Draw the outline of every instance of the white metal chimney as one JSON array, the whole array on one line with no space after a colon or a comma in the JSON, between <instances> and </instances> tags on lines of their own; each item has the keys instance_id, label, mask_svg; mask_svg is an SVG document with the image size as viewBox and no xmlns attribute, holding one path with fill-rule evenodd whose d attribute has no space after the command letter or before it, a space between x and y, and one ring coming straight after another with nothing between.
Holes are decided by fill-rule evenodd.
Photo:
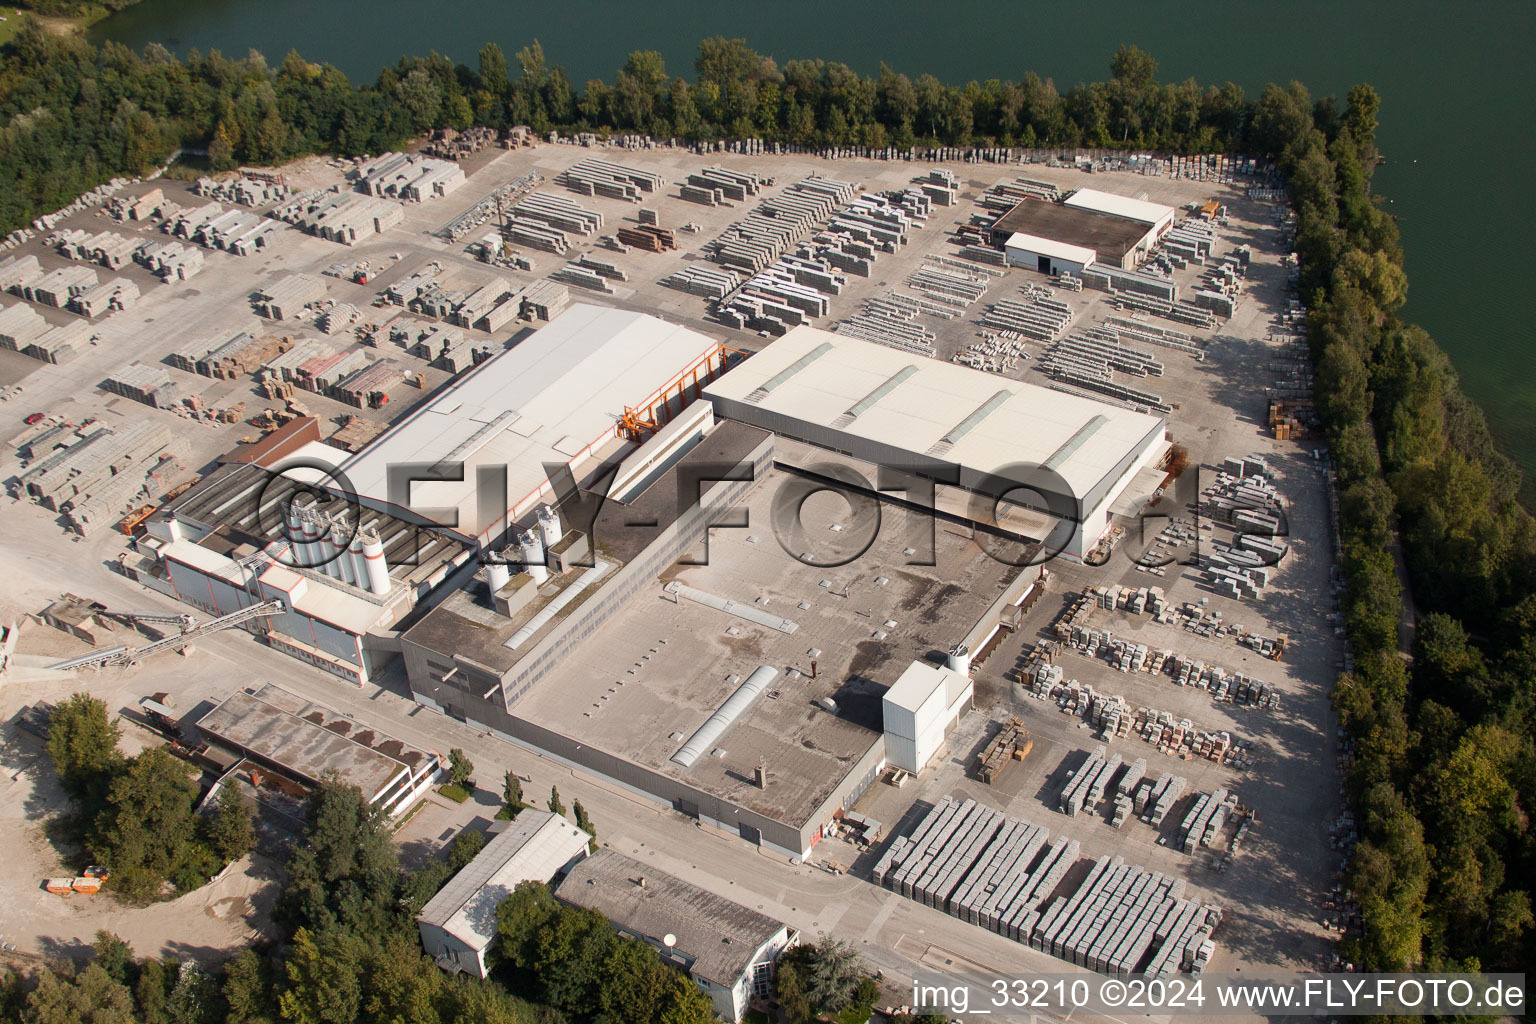
<instances>
[{"instance_id":1,"label":"white metal chimney","mask_svg":"<svg viewBox=\"0 0 1536 1024\"><path fill-rule=\"evenodd\" d=\"M363 548L367 572L367 587L372 594L383 596L389 593L391 585L387 564L382 543L377 532L370 530L363 537Z\"/></svg>"},{"instance_id":2,"label":"white metal chimney","mask_svg":"<svg viewBox=\"0 0 1536 1024\"><path fill-rule=\"evenodd\" d=\"M543 542L543 546L546 551L559 542L563 536L563 531L558 513L551 505L545 504L540 509L538 514L539 522L539 529Z\"/></svg>"},{"instance_id":3,"label":"white metal chimney","mask_svg":"<svg viewBox=\"0 0 1536 1024\"><path fill-rule=\"evenodd\" d=\"M536 583L541 583L548 579L545 551L539 530L527 530L520 537L522 559L527 571Z\"/></svg>"}]
</instances>

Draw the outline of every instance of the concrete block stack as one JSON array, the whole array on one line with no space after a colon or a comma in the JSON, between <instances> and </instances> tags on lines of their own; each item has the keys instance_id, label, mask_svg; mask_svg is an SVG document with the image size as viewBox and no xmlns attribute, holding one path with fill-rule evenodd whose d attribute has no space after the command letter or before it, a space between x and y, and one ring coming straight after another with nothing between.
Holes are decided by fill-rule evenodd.
<instances>
[{"instance_id":1,"label":"concrete block stack","mask_svg":"<svg viewBox=\"0 0 1536 1024\"><path fill-rule=\"evenodd\" d=\"M642 202L645 194L659 192L664 186L664 180L654 173L595 158L587 158L557 175L554 181L582 195L607 197L630 202Z\"/></svg>"},{"instance_id":2,"label":"concrete block stack","mask_svg":"<svg viewBox=\"0 0 1536 1024\"><path fill-rule=\"evenodd\" d=\"M873 881L906 897L1078 965L1108 973L1199 971L1211 956L1210 936L1221 917L1219 909L1184 898L1185 881L1125 864L1122 858L1100 858L1071 893L1051 898L1080 856L1080 845L1063 837L1049 843L1049 831L978 804L944 795L908 836L897 836L873 870Z\"/></svg>"}]
</instances>

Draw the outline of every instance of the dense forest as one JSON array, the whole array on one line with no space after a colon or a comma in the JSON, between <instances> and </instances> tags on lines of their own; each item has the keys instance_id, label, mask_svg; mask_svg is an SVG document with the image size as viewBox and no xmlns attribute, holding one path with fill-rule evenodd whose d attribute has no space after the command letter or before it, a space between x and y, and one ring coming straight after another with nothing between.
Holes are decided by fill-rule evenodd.
<instances>
[{"instance_id":1,"label":"dense forest","mask_svg":"<svg viewBox=\"0 0 1536 1024\"><path fill-rule=\"evenodd\" d=\"M114 175L146 172L183 147L205 151L214 168L280 162L306 153L377 153L432 127L529 124L541 131L637 132L695 140L748 137L806 145L978 144L1119 147L1182 152L1239 151L1273 158L1290 180L1319 399L1338 476L1352 670L1339 680L1334 701L1353 748L1349 785L1362 836L1349 873L1366 925L1344 954L1366 968L1520 968L1536 959L1529 881L1536 873L1529 809L1536 800L1536 527L1516 501L1519 473L1495 448L1482 417L1431 337L1397 317L1407 290L1396 227L1371 194L1379 97L1367 86L1315 101L1301 85L1269 86L1255 99L1234 85L1160 84L1154 59L1131 46L1113 56L1110 79L1061 92L1047 79L951 85L882 68L874 78L822 60L773 61L734 39L701 42L691 80L671 75L656 52L634 52L612 80L575 85L532 43L511 58L487 43L473 69L436 56L404 59L366 86L291 53L275 69L255 52L242 59L88 44L26 26L5 50L0 68L0 230L24 224ZM287 954L280 960L243 952L219 985L173 965L135 959L104 936L97 967L29 994L9 981L4 1008L32 1020L528 1020L601 1019L602 986L549 981L538 1007L497 990L448 980L421 957L408 928L409 913L445 880L446 865L402 873L379 826L344 798L322 791L312 838L296 855L279 909ZM218 863L214 829L189 822L182 859L150 862L145 882L196 877ZM1400 650L1401 593L1393 553L1407 564L1418 621L1410 651ZM34 1005L67 1006L105 999L127 1016L49 1017ZM678 992L652 984L654 1019L692 1019ZM548 955L508 938L513 971ZM201 1016L167 1015L169 999L203 1000ZM100 813L113 790L82 786L80 798Z\"/></svg>"}]
</instances>

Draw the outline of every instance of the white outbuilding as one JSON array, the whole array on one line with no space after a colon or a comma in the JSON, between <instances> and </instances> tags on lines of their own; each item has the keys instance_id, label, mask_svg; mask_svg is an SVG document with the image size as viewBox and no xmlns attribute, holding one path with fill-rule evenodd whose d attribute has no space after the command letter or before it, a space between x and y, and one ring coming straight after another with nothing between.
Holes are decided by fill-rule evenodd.
<instances>
[{"instance_id":1,"label":"white outbuilding","mask_svg":"<svg viewBox=\"0 0 1536 1024\"><path fill-rule=\"evenodd\" d=\"M974 687L971 679L960 672L914 660L883 696L883 722L888 763L914 774L921 772L938 752L963 715L974 703Z\"/></svg>"}]
</instances>

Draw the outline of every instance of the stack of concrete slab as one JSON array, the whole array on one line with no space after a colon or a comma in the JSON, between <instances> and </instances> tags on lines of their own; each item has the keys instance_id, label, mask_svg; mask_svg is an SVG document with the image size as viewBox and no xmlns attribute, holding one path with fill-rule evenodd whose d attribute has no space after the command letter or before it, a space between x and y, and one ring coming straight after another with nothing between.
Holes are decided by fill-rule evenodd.
<instances>
[{"instance_id":1,"label":"stack of concrete slab","mask_svg":"<svg viewBox=\"0 0 1536 1024\"><path fill-rule=\"evenodd\" d=\"M1071 322L1073 315L1071 307L1057 300L1036 297L1026 302L1010 299L1002 299L992 303L981 321L982 325L1001 331L1010 331L1029 339L1045 342L1056 340Z\"/></svg>"},{"instance_id":2,"label":"stack of concrete slab","mask_svg":"<svg viewBox=\"0 0 1536 1024\"><path fill-rule=\"evenodd\" d=\"M307 307L325 297L326 285L319 277L305 274L290 274L258 292L255 305L259 315L275 320L295 318Z\"/></svg>"},{"instance_id":3,"label":"stack of concrete slab","mask_svg":"<svg viewBox=\"0 0 1536 1024\"><path fill-rule=\"evenodd\" d=\"M674 231L651 224L643 224L636 228L622 227L617 230L617 239L621 244L642 249L649 252L657 253L677 249Z\"/></svg>"},{"instance_id":4,"label":"stack of concrete slab","mask_svg":"<svg viewBox=\"0 0 1536 1024\"><path fill-rule=\"evenodd\" d=\"M740 277L732 271L692 264L684 267L675 273L664 279L662 283L674 288L715 300L720 300L740 286Z\"/></svg>"},{"instance_id":5,"label":"stack of concrete slab","mask_svg":"<svg viewBox=\"0 0 1536 1024\"><path fill-rule=\"evenodd\" d=\"M342 244L351 245L403 223L406 213L400 203L389 199L330 189L316 189L298 195L274 208L268 215L294 225L305 232Z\"/></svg>"},{"instance_id":6,"label":"stack of concrete slab","mask_svg":"<svg viewBox=\"0 0 1536 1024\"><path fill-rule=\"evenodd\" d=\"M511 215L523 221L538 221L559 232L569 232L585 236L592 235L603 228L603 214L587 209L563 196L534 191L510 209Z\"/></svg>"},{"instance_id":7,"label":"stack of concrete slab","mask_svg":"<svg viewBox=\"0 0 1536 1024\"><path fill-rule=\"evenodd\" d=\"M896 837L873 869L872 879L887 889L1071 962L1100 972L1131 973L1143 969L1159 974L1201 969L1211 954L1210 935L1220 920L1220 910L1184 897L1185 881L1125 864L1122 858L1100 858L1070 894L1054 895L1080 857L1080 844L1061 837L1049 843L1049 831L968 800L943 796L909 835Z\"/></svg>"},{"instance_id":8,"label":"stack of concrete slab","mask_svg":"<svg viewBox=\"0 0 1536 1024\"><path fill-rule=\"evenodd\" d=\"M18 303L0 310L0 347L12 351L22 351L26 346L52 329L52 325L46 320L31 306L23 303Z\"/></svg>"},{"instance_id":9,"label":"stack of concrete slab","mask_svg":"<svg viewBox=\"0 0 1536 1024\"><path fill-rule=\"evenodd\" d=\"M19 349L23 354L47 363L60 364L74 358L88 345L93 335L93 329L88 322L76 321L68 325L53 328Z\"/></svg>"},{"instance_id":10,"label":"stack of concrete slab","mask_svg":"<svg viewBox=\"0 0 1536 1024\"><path fill-rule=\"evenodd\" d=\"M188 280L203 269L205 262L202 250L176 241L167 241L159 243L151 243L138 250L134 256L135 260L165 281Z\"/></svg>"},{"instance_id":11,"label":"stack of concrete slab","mask_svg":"<svg viewBox=\"0 0 1536 1024\"><path fill-rule=\"evenodd\" d=\"M765 198L756 209L730 227L707 247L709 258L726 266L740 267L754 273L767 267L809 233L815 224L826 220L839 205L851 202L856 192L854 184L813 177L793 184L775 196Z\"/></svg>"},{"instance_id":12,"label":"stack of concrete slab","mask_svg":"<svg viewBox=\"0 0 1536 1024\"><path fill-rule=\"evenodd\" d=\"M19 256L13 255L0 260L0 289L21 296L27 284L43 276L44 270L35 255L28 254Z\"/></svg>"},{"instance_id":13,"label":"stack of concrete slab","mask_svg":"<svg viewBox=\"0 0 1536 1024\"><path fill-rule=\"evenodd\" d=\"M69 266L52 271L33 281L28 282L22 289L22 295L29 300L58 308L64 308L72 297L96 287L99 282L95 270L81 266Z\"/></svg>"},{"instance_id":14,"label":"stack of concrete slab","mask_svg":"<svg viewBox=\"0 0 1536 1024\"><path fill-rule=\"evenodd\" d=\"M655 193L664 187L664 180L654 173L595 158L589 158L579 162L556 176L556 182L584 195L593 195L640 203L644 197L642 193Z\"/></svg>"},{"instance_id":15,"label":"stack of concrete slab","mask_svg":"<svg viewBox=\"0 0 1536 1024\"><path fill-rule=\"evenodd\" d=\"M682 198L708 205L717 205L729 202L744 202L749 195L757 195L764 185L756 174L713 167L690 174L682 188Z\"/></svg>"}]
</instances>

